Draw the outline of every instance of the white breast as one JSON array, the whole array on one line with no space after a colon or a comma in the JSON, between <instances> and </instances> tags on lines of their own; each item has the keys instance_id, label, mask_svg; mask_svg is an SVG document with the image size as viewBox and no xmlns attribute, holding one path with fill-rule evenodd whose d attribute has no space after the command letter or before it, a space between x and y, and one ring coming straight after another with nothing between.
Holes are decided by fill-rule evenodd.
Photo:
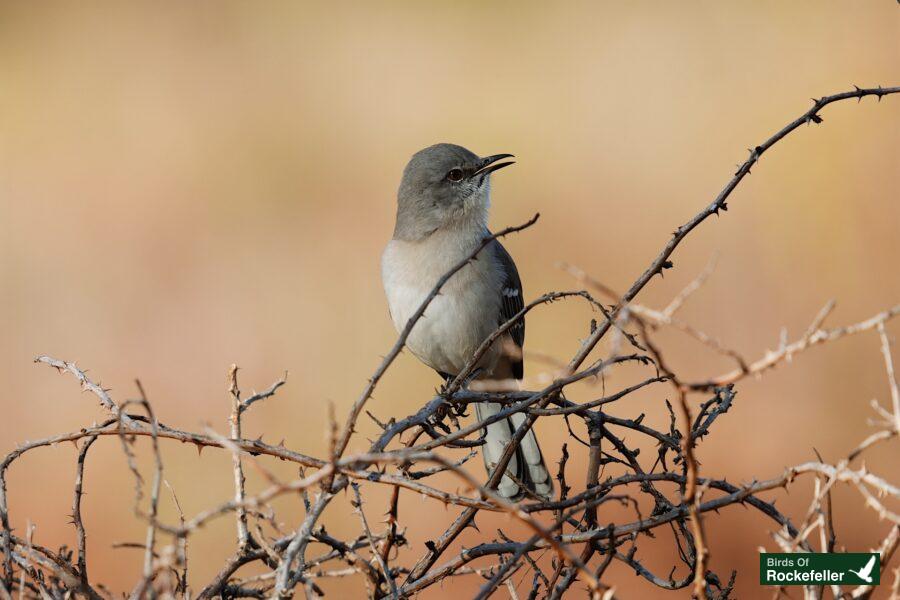
<instances>
[{"instance_id":1,"label":"white breast","mask_svg":"<svg viewBox=\"0 0 900 600\"><path fill-rule=\"evenodd\" d=\"M500 268L489 247L473 261L456 273L443 287L440 294L432 300L423 316L416 324L407 341L407 346L422 362L443 373L456 374L463 368L483 341L495 330L499 322L502 277ZM480 241L481 235L459 236L458 232L436 232L423 241L414 242L391 240L382 256L382 278L395 328L401 331L440 278L456 264L470 254ZM500 344L495 344L477 366L490 370L500 354Z\"/></svg>"}]
</instances>

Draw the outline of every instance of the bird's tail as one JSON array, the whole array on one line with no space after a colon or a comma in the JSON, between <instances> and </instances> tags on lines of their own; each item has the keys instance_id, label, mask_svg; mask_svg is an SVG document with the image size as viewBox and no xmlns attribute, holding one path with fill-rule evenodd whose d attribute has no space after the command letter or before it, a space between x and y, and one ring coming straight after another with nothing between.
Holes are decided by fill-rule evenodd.
<instances>
[{"instance_id":1,"label":"bird's tail","mask_svg":"<svg viewBox=\"0 0 900 600\"><path fill-rule=\"evenodd\" d=\"M520 483L529 491L544 499L549 499L553 493L553 483L545 463L533 429L529 429L519 445L514 456L507 465L506 471L497 488L500 495L511 500L517 500L528 494L521 488ZM518 428L527 419L523 413L517 413L507 418L488 425L482 452L486 467L489 473L499 461ZM476 403L476 416L480 421L498 413L502 407L496 403Z\"/></svg>"}]
</instances>

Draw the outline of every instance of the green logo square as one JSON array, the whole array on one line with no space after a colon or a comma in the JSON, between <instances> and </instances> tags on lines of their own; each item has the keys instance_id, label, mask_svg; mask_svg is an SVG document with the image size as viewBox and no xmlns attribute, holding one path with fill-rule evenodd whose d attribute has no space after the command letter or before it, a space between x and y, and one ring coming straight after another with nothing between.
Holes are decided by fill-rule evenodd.
<instances>
[{"instance_id":1,"label":"green logo square","mask_svg":"<svg viewBox=\"0 0 900 600\"><path fill-rule=\"evenodd\" d=\"M760 584L781 586L802 585L880 585L880 557L878 553L760 553Z\"/></svg>"}]
</instances>

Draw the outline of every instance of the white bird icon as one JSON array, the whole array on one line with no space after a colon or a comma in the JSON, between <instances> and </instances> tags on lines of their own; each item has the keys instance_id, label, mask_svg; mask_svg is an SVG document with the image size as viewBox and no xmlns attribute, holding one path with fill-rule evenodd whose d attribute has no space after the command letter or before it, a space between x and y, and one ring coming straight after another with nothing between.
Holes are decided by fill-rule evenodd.
<instances>
[{"instance_id":1,"label":"white bird icon","mask_svg":"<svg viewBox=\"0 0 900 600\"><path fill-rule=\"evenodd\" d=\"M877 556L873 555L862 569L858 571L851 569L848 570L855 574L867 583L871 583L872 581L871 573L873 569L875 564L876 557Z\"/></svg>"}]
</instances>

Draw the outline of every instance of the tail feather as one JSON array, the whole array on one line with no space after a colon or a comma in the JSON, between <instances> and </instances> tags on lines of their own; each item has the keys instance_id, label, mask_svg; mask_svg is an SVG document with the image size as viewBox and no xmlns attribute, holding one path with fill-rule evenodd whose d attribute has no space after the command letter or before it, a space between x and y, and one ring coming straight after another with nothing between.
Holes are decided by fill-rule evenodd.
<instances>
[{"instance_id":1,"label":"tail feather","mask_svg":"<svg viewBox=\"0 0 900 600\"><path fill-rule=\"evenodd\" d=\"M526 466L520 479L525 483L531 491L548 500L553 492L552 480L546 466L533 428L525 434L518 448L517 455ZM518 429L527 417L521 413L517 413L509 417L514 430Z\"/></svg>"},{"instance_id":2,"label":"tail feather","mask_svg":"<svg viewBox=\"0 0 900 600\"><path fill-rule=\"evenodd\" d=\"M507 466L506 471L498 486L498 492L507 499L517 500L526 495L526 491L521 489L517 481L522 483L531 492L543 498L549 498L553 492L552 480L545 464L533 430L529 430L523 438ZM486 467L489 472L498 462L508 444L512 441L515 432L525 419L525 414L518 413L507 418L488 425L482 452ZM483 420L498 413L502 408L498 403L477 403L476 408L477 420Z\"/></svg>"}]
</instances>

